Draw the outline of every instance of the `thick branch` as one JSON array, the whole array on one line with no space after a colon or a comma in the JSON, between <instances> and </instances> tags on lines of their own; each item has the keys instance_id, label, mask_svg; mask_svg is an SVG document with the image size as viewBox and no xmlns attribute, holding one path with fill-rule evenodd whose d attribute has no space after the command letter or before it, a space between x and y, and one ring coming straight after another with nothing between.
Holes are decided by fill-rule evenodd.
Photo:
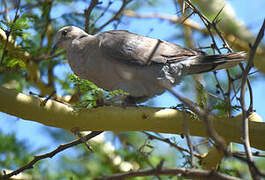
<instances>
[{"instance_id":1,"label":"thick branch","mask_svg":"<svg viewBox=\"0 0 265 180\"><path fill-rule=\"evenodd\" d=\"M39 98L26 95L15 91L0 87L0 111L10 114L23 119L42 123L44 125L56 127L70 130L74 128L78 128L82 130L103 131L107 130L116 131L150 131L168 133L175 133L179 134L183 133L183 112L173 109L154 108L146 107L128 107L124 108L120 107L101 107L93 109L84 109L78 112L73 110L70 106L51 100L50 100L42 107L41 103L44 99ZM210 116L210 118L216 131L228 142L233 142L242 143L240 130L242 117L238 116L229 120ZM257 122L249 122L250 130L250 138L252 147L263 150L265 150L265 146L264 142L265 136L265 123ZM203 121L196 119L191 113L186 113L185 115L189 124L190 132L191 136L200 136L207 137Z\"/></svg>"}]
</instances>

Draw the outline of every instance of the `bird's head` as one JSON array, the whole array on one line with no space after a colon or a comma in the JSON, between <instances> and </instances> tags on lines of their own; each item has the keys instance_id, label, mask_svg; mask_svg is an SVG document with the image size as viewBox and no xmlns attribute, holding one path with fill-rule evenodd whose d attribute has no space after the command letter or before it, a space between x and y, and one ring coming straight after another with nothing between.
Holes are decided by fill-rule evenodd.
<instances>
[{"instance_id":1,"label":"bird's head","mask_svg":"<svg viewBox=\"0 0 265 180\"><path fill-rule=\"evenodd\" d=\"M53 53L58 49L62 49L66 50L68 46L72 41L78 37L82 36L83 35L87 35L87 33L81 29L77 27L73 26L65 26L58 31L56 35L55 42L54 46L51 52L51 54L55 54Z\"/></svg>"}]
</instances>

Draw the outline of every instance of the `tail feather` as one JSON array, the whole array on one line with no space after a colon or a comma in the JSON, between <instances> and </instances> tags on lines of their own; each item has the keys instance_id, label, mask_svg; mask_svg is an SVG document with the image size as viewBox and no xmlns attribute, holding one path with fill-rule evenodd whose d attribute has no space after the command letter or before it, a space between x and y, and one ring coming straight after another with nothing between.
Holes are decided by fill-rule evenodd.
<instances>
[{"instance_id":1,"label":"tail feather","mask_svg":"<svg viewBox=\"0 0 265 180\"><path fill-rule=\"evenodd\" d=\"M245 59L247 54L244 52L237 52L233 53L229 53L220 55L211 55L207 56L203 55L193 56L195 57L190 57L182 62L184 66L186 66L185 70L185 74L194 74L206 72L214 71L222 69L227 69L234 66L238 64Z\"/></svg>"}]
</instances>

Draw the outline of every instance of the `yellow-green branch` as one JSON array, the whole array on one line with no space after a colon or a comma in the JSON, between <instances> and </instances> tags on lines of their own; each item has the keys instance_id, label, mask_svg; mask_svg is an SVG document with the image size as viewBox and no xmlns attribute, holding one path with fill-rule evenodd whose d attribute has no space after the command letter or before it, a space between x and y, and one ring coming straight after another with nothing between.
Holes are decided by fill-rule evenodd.
<instances>
[{"instance_id":1,"label":"yellow-green branch","mask_svg":"<svg viewBox=\"0 0 265 180\"><path fill-rule=\"evenodd\" d=\"M0 86L0 111L10 114L23 119L38 122L48 126L56 127L70 130L73 128L79 128L79 130L86 130L97 131L101 130L120 131L149 131L180 134L183 133L183 112L173 109L156 108L146 107L129 107L125 108L119 107L101 107L93 109L84 109L80 111L74 111L72 107L49 99L45 105L41 105L43 99L26 95ZM217 132L228 142L234 142L241 143L241 118L240 116L230 119L226 119L211 117L211 119ZM250 121L250 138L251 146L265 151L265 123L261 122L254 122ZM195 118L187 112L185 117L189 122L190 134L194 136L200 136L207 137L203 122L203 121Z\"/></svg>"}]
</instances>

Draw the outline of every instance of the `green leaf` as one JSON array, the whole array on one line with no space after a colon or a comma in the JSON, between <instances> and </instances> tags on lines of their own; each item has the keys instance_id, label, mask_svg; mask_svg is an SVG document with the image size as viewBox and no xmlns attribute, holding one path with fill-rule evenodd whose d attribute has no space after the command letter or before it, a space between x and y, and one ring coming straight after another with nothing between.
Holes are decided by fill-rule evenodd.
<instances>
[{"instance_id":1,"label":"green leaf","mask_svg":"<svg viewBox=\"0 0 265 180\"><path fill-rule=\"evenodd\" d=\"M16 58L12 58L9 60L7 60L6 67L11 67L11 68L15 67L19 67L21 70L25 70L26 68L26 64L21 60Z\"/></svg>"}]
</instances>

